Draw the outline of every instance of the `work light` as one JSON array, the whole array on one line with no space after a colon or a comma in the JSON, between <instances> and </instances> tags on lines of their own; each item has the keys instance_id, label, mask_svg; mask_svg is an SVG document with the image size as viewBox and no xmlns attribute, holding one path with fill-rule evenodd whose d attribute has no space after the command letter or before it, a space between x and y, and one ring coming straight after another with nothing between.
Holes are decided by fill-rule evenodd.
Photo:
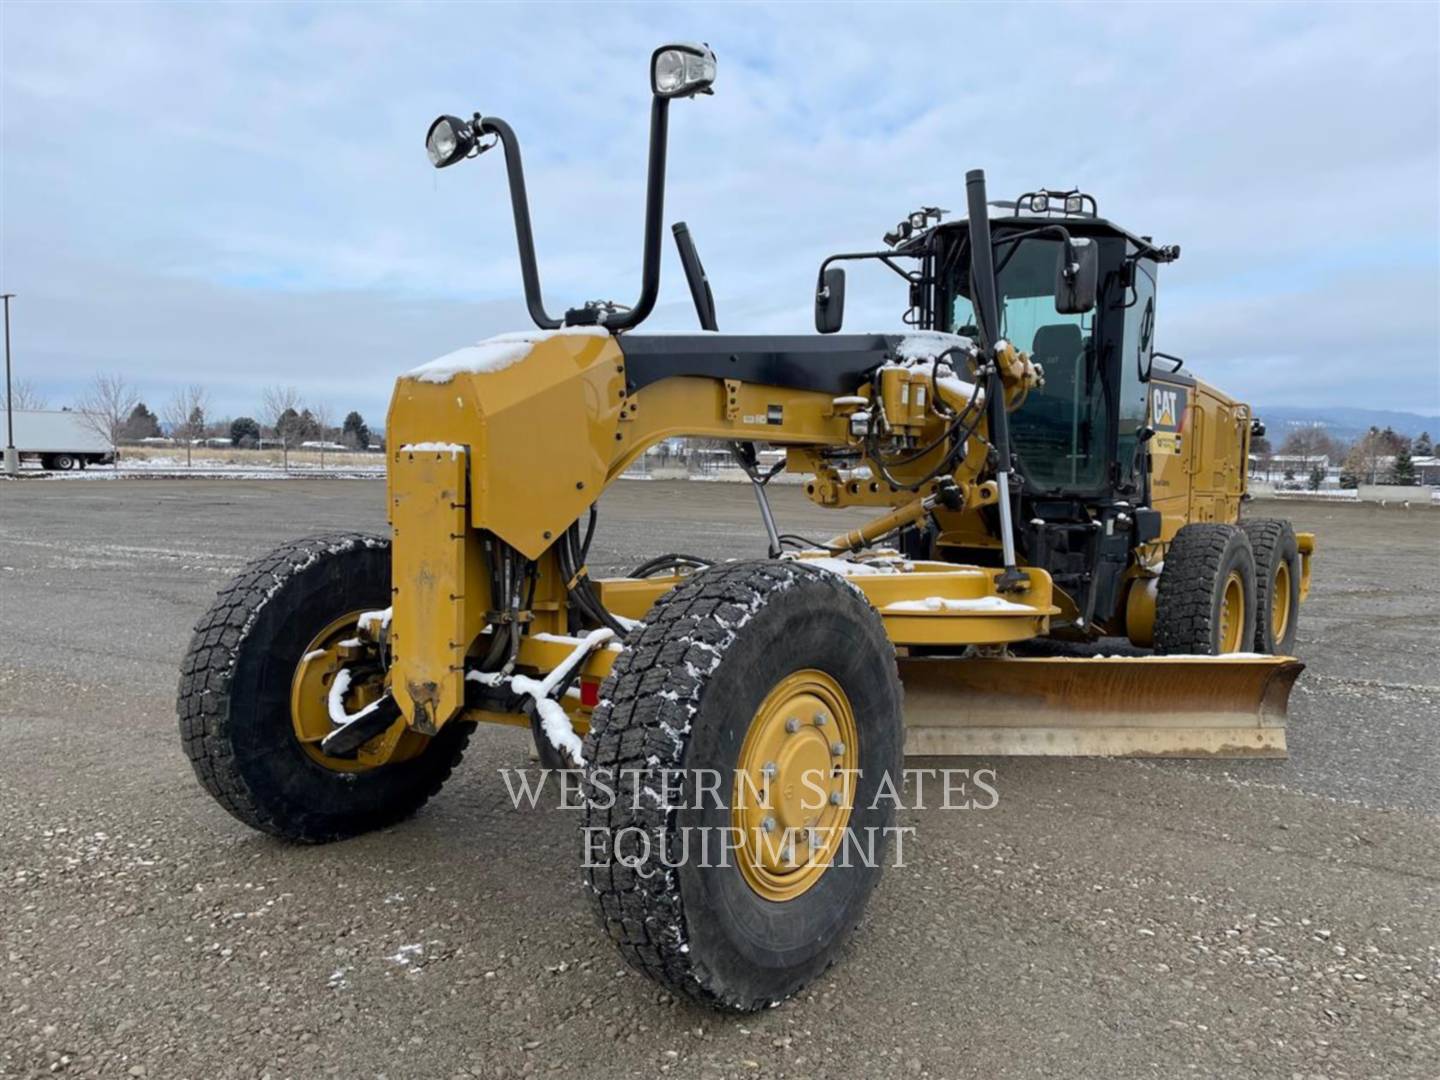
<instances>
[{"instance_id":1,"label":"work light","mask_svg":"<svg viewBox=\"0 0 1440 1080\"><path fill-rule=\"evenodd\" d=\"M437 169L446 167L466 158L476 144L476 136L473 124L448 115L443 115L432 123L426 138L426 149L431 162Z\"/></svg>"},{"instance_id":2,"label":"work light","mask_svg":"<svg viewBox=\"0 0 1440 1080\"><path fill-rule=\"evenodd\" d=\"M1040 194L1032 195L1029 201L1031 212L1045 214L1049 208L1048 194L1042 193Z\"/></svg>"},{"instance_id":3,"label":"work light","mask_svg":"<svg viewBox=\"0 0 1440 1080\"><path fill-rule=\"evenodd\" d=\"M652 91L657 97L666 98L689 97L699 93L714 93L711 88L716 76L716 59L711 49L706 44L680 44L663 45L652 54Z\"/></svg>"}]
</instances>

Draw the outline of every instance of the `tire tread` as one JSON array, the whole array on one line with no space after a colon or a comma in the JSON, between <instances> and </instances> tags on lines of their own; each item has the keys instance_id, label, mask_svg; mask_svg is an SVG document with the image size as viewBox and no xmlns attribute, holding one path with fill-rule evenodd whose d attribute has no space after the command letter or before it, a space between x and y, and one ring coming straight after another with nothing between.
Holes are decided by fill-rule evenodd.
<instances>
[{"instance_id":1,"label":"tire tread","mask_svg":"<svg viewBox=\"0 0 1440 1080\"><path fill-rule=\"evenodd\" d=\"M181 667L177 698L177 712L182 746L202 787L232 816L261 832L305 843L326 842L387 825L411 815L439 791L461 759L470 734L468 724L450 756L436 762L425 783L415 788L412 800L380 808L378 814L360 822L350 831L277 815L247 781L234 756L230 690L231 674L258 614L281 588L328 555L360 545L389 548L388 539L363 532L334 532L291 541L250 562L219 591L214 602L197 623Z\"/></svg>"},{"instance_id":2,"label":"tire tread","mask_svg":"<svg viewBox=\"0 0 1440 1080\"><path fill-rule=\"evenodd\" d=\"M1243 533L1234 524L1190 523L1179 530L1165 552L1164 565L1157 588L1154 640L1157 654L1208 653L1216 630L1214 623L1214 601L1216 580L1237 535L1248 545Z\"/></svg>"},{"instance_id":3,"label":"tire tread","mask_svg":"<svg viewBox=\"0 0 1440 1080\"><path fill-rule=\"evenodd\" d=\"M773 595L802 581L832 590L837 603L856 604L875 616L859 592L837 575L781 561L734 563L697 574L661 598L647 615L644 628L631 636L602 687L585 744L586 761L644 785L684 766L690 717L686 708L697 708L708 679L743 623ZM669 868L646 879L614 860L585 870L591 906L601 926L630 965L676 995L705 1006L752 1011L775 1003L740 997L724 989L688 950L683 902L675 872ZM613 837L629 827L643 830L652 843L677 843L667 826L674 811L629 796L634 787L617 780L613 802L606 808L596 807L588 779L585 824Z\"/></svg>"}]
</instances>

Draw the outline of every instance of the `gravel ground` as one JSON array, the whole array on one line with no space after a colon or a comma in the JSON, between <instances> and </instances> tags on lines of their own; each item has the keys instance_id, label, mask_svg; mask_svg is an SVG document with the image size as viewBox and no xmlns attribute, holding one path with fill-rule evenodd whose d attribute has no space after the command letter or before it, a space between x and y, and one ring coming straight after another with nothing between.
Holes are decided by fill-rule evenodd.
<instances>
[{"instance_id":1,"label":"gravel ground","mask_svg":"<svg viewBox=\"0 0 1440 1080\"><path fill-rule=\"evenodd\" d=\"M1000 805L988 812L907 811L906 866L890 870L841 963L797 1000L759 1016L724 1017L677 1003L626 969L592 923L579 883L575 815L556 809L512 809L496 770L528 761L524 732L482 728L460 773L416 819L384 832L324 848L293 848L244 829L200 791L180 750L172 709L177 665L192 625L218 586L246 559L291 536L336 527L383 527L383 487L373 482L131 481L109 484L0 483L0 1075L227 1076L1026 1076L1440 1076L1440 674L1435 667L1440 513L1292 503L1261 506L1320 533L1318 577L1301 625L1299 653L1311 664L1294 696L1288 762L1170 763L1012 759L993 762ZM607 495L595 563L604 572L674 548L726 556L760 554L758 522L748 490L731 484L630 483ZM784 488L774 494L782 526L819 532L842 521Z\"/></svg>"}]
</instances>

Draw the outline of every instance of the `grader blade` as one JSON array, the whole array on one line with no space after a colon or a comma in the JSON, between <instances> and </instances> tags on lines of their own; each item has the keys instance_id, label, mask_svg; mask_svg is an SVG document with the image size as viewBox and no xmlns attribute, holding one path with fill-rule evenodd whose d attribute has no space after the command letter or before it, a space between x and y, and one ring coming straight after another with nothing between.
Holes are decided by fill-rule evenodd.
<instances>
[{"instance_id":1,"label":"grader blade","mask_svg":"<svg viewBox=\"0 0 1440 1080\"><path fill-rule=\"evenodd\" d=\"M1291 658L1267 656L1221 657L1061 658L900 658L899 670L905 688L906 756L992 755L1212 757L1286 757L1285 721L1291 687L1305 665Z\"/></svg>"}]
</instances>

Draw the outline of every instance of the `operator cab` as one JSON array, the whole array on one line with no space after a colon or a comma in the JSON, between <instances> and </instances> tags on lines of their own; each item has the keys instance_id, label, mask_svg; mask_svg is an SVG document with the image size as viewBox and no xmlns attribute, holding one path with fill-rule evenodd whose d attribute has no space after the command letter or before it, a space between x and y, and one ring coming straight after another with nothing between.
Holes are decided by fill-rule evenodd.
<instances>
[{"instance_id":1,"label":"operator cab","mask_svg":"<svg viewBox=\"0 0 1440 1080\"><path fill-rule=\"evenodd\" d=\"M1058 215L1021 209L1028 200L1041 206L1076 205L1075 193L1044 193L1013 204L992 206L991 223L999 298L1000 334L1044 368L1045 380L1010 417L1010 432L1017 469L1028 495L1093 501L1120 497L1138 504L1147 501L1144 455L1138 452L1147 423L1145 390L1153 346L1157 264L1177 258L1179 249L1159 247L1096 216L1093 210ZM935 281L929 314L934 329L973 335L976 319L969 282L968 225L963 220L933 229L939 272ZM1099 249L1099 286L1094 310L1069 315L1057 312L1055 266L1061 250L1060 239L1034 235L1006 243L1006 237L1058 222L1077 239L1091 240ZM1092 209L1094 200L1080 196Z\"/></svg>"},{"instance_id":2,"label":"operator cab","mask_svg":"<svg viewBox=\"0 0 1440 1080\"><path fill-rule=\"evenodd\" d=\"M1016 544L1028 564L1045 567L1075 603L1081 626L1113 615L1130 548L1158 525L1149 505L1147 386L1153 361L1157 266L1178 258L1178 248L1162 247L1099 217L1094 199L1077 192L1037 192L1010 203L991 204L989 217L998 295L998 334L1044 368L1044 380L1009 417L1009 439L1018 486ZM978 320L972 289L968 221L963 220L915 230L892 245L897 254L921 258L922 271L915 276L907 322L925 328L975 337ZM1037 229L1060 224L1075 242L1094 244L1099 261L1095 304L1087 310L1066 314L1055 271L1065 242L1057 235L1035 235ZM952 556L984 563L996 553L968 548Z\"/></svg>"}]
</instances>

